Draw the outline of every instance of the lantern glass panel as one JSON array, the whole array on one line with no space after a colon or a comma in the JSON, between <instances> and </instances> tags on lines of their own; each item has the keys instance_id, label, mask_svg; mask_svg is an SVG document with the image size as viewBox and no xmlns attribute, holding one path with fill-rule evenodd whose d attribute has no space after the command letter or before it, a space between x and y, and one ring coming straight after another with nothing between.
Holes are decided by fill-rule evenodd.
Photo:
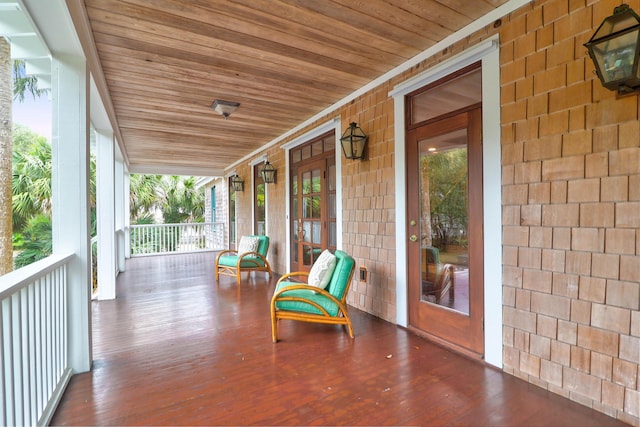
<instances>
[{"instance_id":1,"label":"lantern glass panel","mask_svg":"<svg viewBox=\"0 0 640 427\"><path fill-rule=\"evenodd\" d=\"M638 20L632 14L627 12L628 13L620 13L612 16L606 19L605 20L598 29L592 38L593 40L601 38L634 26L638 24Z\"/></svg>"},{"instance_id":2,"label":"lantern glass panel","mask_svg":"<svg viewBox=\"0 0 640 427\"><path fill-rule=\"evenodd\" d=\"M613 39L605 40L598 42L593 45L593 53L596 60L601 71L604 82L609 82L634 77L633 73L634 63L636 56L636 47L640 30L636 29Z\"/></svg>"}]
</instances>

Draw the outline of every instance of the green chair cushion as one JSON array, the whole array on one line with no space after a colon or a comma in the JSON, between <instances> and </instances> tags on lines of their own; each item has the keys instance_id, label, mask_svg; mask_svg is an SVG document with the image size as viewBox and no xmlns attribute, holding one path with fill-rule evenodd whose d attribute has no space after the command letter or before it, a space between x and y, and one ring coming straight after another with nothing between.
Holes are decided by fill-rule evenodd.
<instances>
[{"instance_id":1,"label":"green chair cushion","mask_svg":"<svg viewBox=\"0 0 640 427\"><path fill-rule=\"evenodd\" d=\"M323 295L310 290L302 289L287 291L280 294L279 298L292 297L296 297L315 302L325 309L333 317L337 316L339 312L339 307L332 301ZM276 303L276 309L283 310L323 315L323 313L315 307L307 303L300 301L288 301L278 300ZM281 282L276 288L275 293L288 286L298 285L301 283L293 282Z\"/></svg>"},{"instance_id":2,"label":"green chair cushion","mask_svg":"<svg viewBox=\"0 0 640 427\"><path fill-rule=\"evenodd\" d=\"M306 299L315 302L325 309L333 317L337 316L340 312L339 307L336 303L320 293L310 290L301 289L297 290L286 291L279 295L278 300L276 300L276 308L280 310L293 311L314 314L324 314L313 306L302 301L283 301L279 298L290 297L296 297ZM339 301L343 301L344 294L349 284L350 278L355 264L355 260L345 252L338 250L334 252L337 261L330 281L325 290ZM276 293L285 287L300 284L296 282L287 282L285 281L278 284L275 291Z\"/></svg>"},{"instance_id":3,"label":"green chair cushion","mask_svg":"<svg viewBox=\"0 0 640 427\"><path fill-rule=\"evenodd\" d=\"M345 252L337 249L334 254L336 257L337 261L331 280L326 289L330 294L340 301L342 301L345 291L349 283L349 279L355 266L355 260Z\"/></svg>"}]
</instances>

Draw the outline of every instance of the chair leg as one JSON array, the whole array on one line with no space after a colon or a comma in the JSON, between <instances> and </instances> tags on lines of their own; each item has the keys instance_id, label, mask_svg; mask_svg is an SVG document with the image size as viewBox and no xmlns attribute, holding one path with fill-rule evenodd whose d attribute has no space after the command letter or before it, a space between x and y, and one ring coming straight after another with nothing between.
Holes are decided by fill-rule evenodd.
<instances>
[{"instance_id":1,"label":"chair leg","mask_svg":"<svg viewBox=\"0 0 640 427\"><path fill-rule=\"evenodd\" d=\"M277 343L278 339L277 338L277 321L278 321L275 315L275 313L272 308L271 316L272 330L272 339L273 343Z\"/></svg>"},{"instance_id":2,"label":"chair leg","mask_svg":"<svg viewBox=\"0 0 640 427\"><path fill-rule=\"evenodd\" d=\"M353 339L355 338L353 329L350 318L349 319L348 314L344 313L346 321L346 325L350 338Z\"/></svg>"}]
</instances>

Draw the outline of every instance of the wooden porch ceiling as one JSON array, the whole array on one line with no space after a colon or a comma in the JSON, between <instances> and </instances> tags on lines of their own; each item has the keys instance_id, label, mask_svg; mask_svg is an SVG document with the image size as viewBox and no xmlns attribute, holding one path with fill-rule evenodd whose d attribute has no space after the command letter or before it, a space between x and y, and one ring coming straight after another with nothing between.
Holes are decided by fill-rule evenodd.
<instances>
[{"instance_id":1,"label":"wooden porch ceiling","mask_svg":"<svg viewBox=\"0 0 640 427\"><path fill-rule=\"evenodd\" d=\"M509 0L372 0L365 2L353 0L84 0L88 22L87 29L94 41L100 75L96 78L103 97L110 98L112 115L116 118L121 145L132 172L203 174L214 175L318 113ZM239 102L241 106L226 120L209 107L215 99Z\"/></svg>"}]
</instances>

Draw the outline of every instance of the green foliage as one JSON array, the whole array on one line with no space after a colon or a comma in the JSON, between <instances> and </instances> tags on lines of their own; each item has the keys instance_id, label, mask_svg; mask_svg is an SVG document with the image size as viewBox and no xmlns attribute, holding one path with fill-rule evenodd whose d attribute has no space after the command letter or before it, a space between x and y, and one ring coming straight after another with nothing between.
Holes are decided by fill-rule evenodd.
<instances>
[{"instance_id":1,"label":"green foliage","mask_svg":"<svg viewBox=\"0 0 640 427\"><path fill-rule=\"evenodd\" d=\"M423 157L423 170L427 169L429 176L429 190L432 232L434 233L434 245L441 247L445 245L454 243L454 239L459 239L459 230L466 230L467 226L467 149L455 149Z\"/></svg>"},{"instance_id":2,"label":"green foliage","mask_svg":"<svg viewBox=\"0 0 640 427\"><path fill-rule=\"evenodd\" d=\"M23 236L23 241L21 247L21 251L15 259L15 268L23 267L48 256L52 253L52 239L51 218L45 215L39 214L29 219L24 229Z\"/></svg>"},{"instance_id":3,"label":"green foliage","mask_svg":"<svg viewBox=\"0 0 640 427\"><path fill-rule=\"evenodd\" d=\"M15 126L14 131L14 141L12 187L13 224L15 232L20 232L30 218L38 214L51 215L51 146L46 139L21 126Z\"/></svg>"},{"instance_id":4,"label":"green foliage","mask_svg":"<svg viewBox=\"0 0 640 427\"><path fill-rule=\"evenodd\" d=\"M188 177L153 175L146 175L132 174L130 181L130 214L131 222L138 223L141 218L149 219L160 215L164 224L192 222L202 222L204 218L204 189L196 189L196 178Z\"/></svg>"},{"instance_id":5,"label":"green foliage","mask_svg":"<svg viewBox=\"0 0 640 427\"><path fill-rule=\"evenodd\" d=\"M37 78L34 76L30 76L26 75L25 66L25 60L15 60L13 63L13 88L14 98L21 102L24 101L25 95L27 92L31 94L34 99L42 95L45 91L37 89Z\"/></svg>"}]
</instances>

